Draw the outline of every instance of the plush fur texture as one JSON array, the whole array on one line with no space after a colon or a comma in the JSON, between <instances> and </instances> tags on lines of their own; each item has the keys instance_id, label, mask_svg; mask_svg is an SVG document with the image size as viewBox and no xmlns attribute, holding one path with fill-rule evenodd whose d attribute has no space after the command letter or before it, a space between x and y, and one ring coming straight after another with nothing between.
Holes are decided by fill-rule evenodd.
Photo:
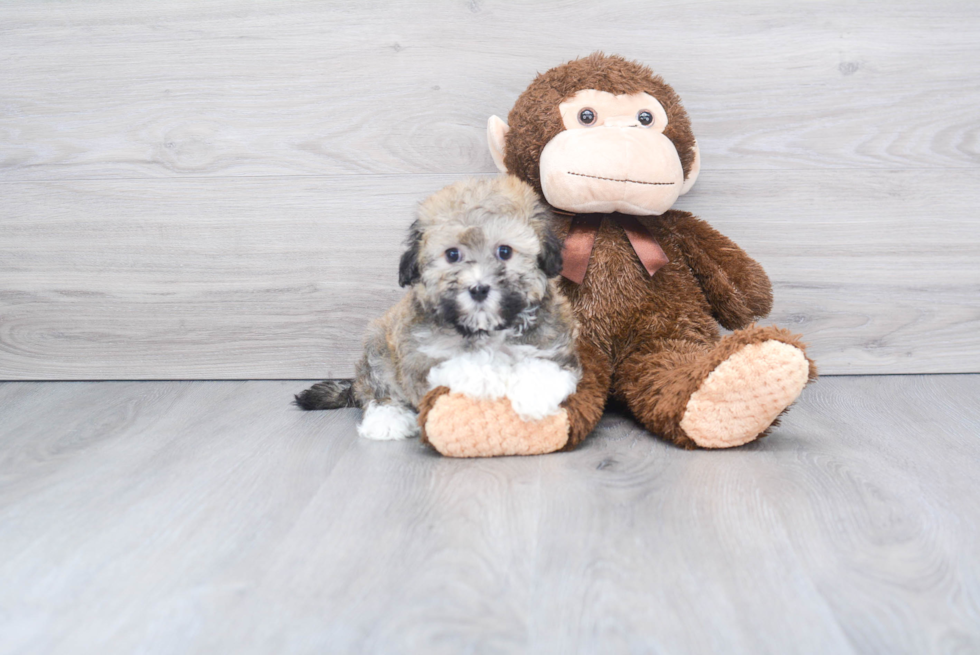
<instances>
[{"instance_id":1,"label":"plush fur texture","mask_svg":"<svg viewBox=\"0 0 980 655\"><path fill-rule=\"evenodd\" d=\"M659 99L668 116L668 126L664 133L675 145L686 177L693 165L695 141L687 114L674 90L646 66L618 57L595 53L587 57L569 62L538 75L516 102L508 117L509 131L506 137L504 163L508 171L531 184L538 192L542 191L539 171L540 155L545 146L564 129L558 105L582 89L593 89L618 95L645 92Z\"/></svg>"},{"instance_id":2,"label":"plush fur texture","mask_svg":"<svg viewBox=\"0 0 980 655\"><path fill-rule=\"evenodd\" d=\"M602 215L586 274L580 285L562 279L561 290L571 301L580 324L579 355L583 373L576 392L562 403L570 421L567 448L575 448L596 425L609 396L623 403L651 431L682 447L730 447L763 436L809 380L816 379L816 369L797 336L776 327L755 327L752 322L768 314L773 302L770 282L761 266L730 240L690 213L669 209L661 215L637 217L663 249L669 261L651 277L640 262L616 214ZM538 76L516 102L509 116L503 160L508 170L541 191L539 168L541 150L564 128L558 106L583 88L619 95L646 92L659 99L670 120L664 133L676 147L686 176L694 173L695 141L687 115L676 93L662 79L638 63L598 54L564 64ZM562 239L568 234L570 216L556 217L557 232ZM722 338L718 324L735 332Z\"/></svg>"},{"instance_id":3,"label":"plush fur texture","mask_svg":"<svg viewBox=\"0 0 980 655\"><path fill-rule=\"evenodd\" d=\"M608 371L615 371L606 390L623 403L653 432L685 448L698 446L679 428L688 400L713 370L742 346L774 339L804 349L799 338L782 329L749 327L752 321L768 313L772 300L770 283L762 268L728 239L689 213L672 210L660 217L643 217L641 221L662 246L670 262L651 278L642 267L621 227L611 218L603 219L587 273L581 286L563 279L561 288L573 303L581 325L580 356L584 379L606 380ZM573 431L589 433L597 420L595 410L580 423L572 418ZM717 324L737 332L722 339ZM570 218L559 219L559 235L566 231ZM809 377L815 378L815 367L808 361ZM586 389L579 389L594 397L599 391ZM578 402L574 395L568 402Z\"/></svg>"},{"instance_id":4,"label":"plush fur texture","mask_svg":"<svg viewBox=\"0 0 980 655\"><path fill-rule=\"evenodd\" d=\"M555 277L561 269L561 241L553 234L551 213L527 184L509 175L493 179L472 179L449 186L422 202L409 234L407 248L400 261L399 281L410 289L404 298L370 327L355 381L327 380L297 395L297 403L308 410L355 406L366 408L359 433L366 438L387 440L417 435L416 410L433 387L444 386L470 394L473 400L503 401L516 420L536 421L565 414L559 404L574 391L581 372L575 349L577 329L569 302L558 293Z\"/></svg>"}]
</instances>

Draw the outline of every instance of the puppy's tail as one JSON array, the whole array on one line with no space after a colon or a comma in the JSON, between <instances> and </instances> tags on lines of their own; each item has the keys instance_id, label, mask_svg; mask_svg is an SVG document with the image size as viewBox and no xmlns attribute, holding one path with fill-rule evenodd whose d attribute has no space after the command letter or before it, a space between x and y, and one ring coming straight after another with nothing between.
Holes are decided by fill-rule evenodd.
<instances>
[{"instance_id":1,"label":"puppy's tail","mask_svg":"<svg viewBox=\"0 0 980 655\"><path fill-rule=\"evenodd\" d=\"M331 379L315 384L310 388L295 396L295 404L305 410L320 410L353 407L359 406L353 392L353 379Z\"/></svg>"}]
</instances>

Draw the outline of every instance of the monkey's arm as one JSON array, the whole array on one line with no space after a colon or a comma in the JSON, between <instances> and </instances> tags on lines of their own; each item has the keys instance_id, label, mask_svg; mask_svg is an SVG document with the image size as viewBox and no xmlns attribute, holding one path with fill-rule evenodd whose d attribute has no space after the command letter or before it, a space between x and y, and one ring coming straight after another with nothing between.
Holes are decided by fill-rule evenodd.
<instances>
[{"instance_id":1,"label":"monkey's arm","mask_svg":"<svg viewBox=\"0 0 980 655\"><path fill-rule=\"evenodd\" d=\"M671 220L663 221L696 277L711 307L714 318L725 328L733 330L747 327L753 320L767 316L772 308L772 289L770 281L761 265L746 254L739 246L703 221L685 212L671 212Z\"/></svg>"}]
</instances>

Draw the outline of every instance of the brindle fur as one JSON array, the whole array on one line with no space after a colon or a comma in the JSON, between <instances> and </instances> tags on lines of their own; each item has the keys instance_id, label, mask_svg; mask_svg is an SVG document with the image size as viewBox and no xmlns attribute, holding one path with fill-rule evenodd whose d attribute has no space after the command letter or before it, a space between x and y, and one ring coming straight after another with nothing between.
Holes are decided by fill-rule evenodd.
<instances>
[{"instance_id":1,"label":"brindle fur","mask_svg":"<svg viewBox=\"0 0 980 655\"><path fill-rule=\"evenodd\" d=\"M399 281L409 292L381 318L371 324L354 380L326 380L297 395L297 404L306 409L328 409L376 403L416 410L429 389L427 377L430 369L453 356L480 349L489 349L503 357L516 360L529 356L550 359L566 370L580 371L575 345L577 330L570 303L559 293L556 277L561 269L561 241L553 234L551 213L528 185L509 175L493 179L473 179L449 186L423 202L409 233L407 249L400 262ZM477 277L492 287L486 302L476 308L465 301L468 285ZM446 248L459 246L468 258L459 265L446 265ZM502 262L494 253L502 241L514 248L512 258Z\"/></svg>"}]
</instances>

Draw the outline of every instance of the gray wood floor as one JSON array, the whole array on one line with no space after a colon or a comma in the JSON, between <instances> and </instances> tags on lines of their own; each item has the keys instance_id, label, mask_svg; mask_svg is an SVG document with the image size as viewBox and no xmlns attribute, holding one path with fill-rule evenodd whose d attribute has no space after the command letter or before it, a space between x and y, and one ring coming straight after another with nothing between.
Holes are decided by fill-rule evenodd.
<instances>
[{"instance_id":1,"label":"gray wood floor","mask_svg":"<svg viewBox=\"0 0 980 655\"><path fill-rule=\"evenodd\" d=\"M305 383L294 381L0 383L0 652L9 653L272 653L628 653L980 653L980 375L828 377L811 386L777 432L757 444L727 452L684 452L653 439L622 415L608 414L596 435L575 453L464 462L441 458L415 442L373 443L355 438L356 410L302 413L287 402Z\"/></svg>"}]
</instances>

